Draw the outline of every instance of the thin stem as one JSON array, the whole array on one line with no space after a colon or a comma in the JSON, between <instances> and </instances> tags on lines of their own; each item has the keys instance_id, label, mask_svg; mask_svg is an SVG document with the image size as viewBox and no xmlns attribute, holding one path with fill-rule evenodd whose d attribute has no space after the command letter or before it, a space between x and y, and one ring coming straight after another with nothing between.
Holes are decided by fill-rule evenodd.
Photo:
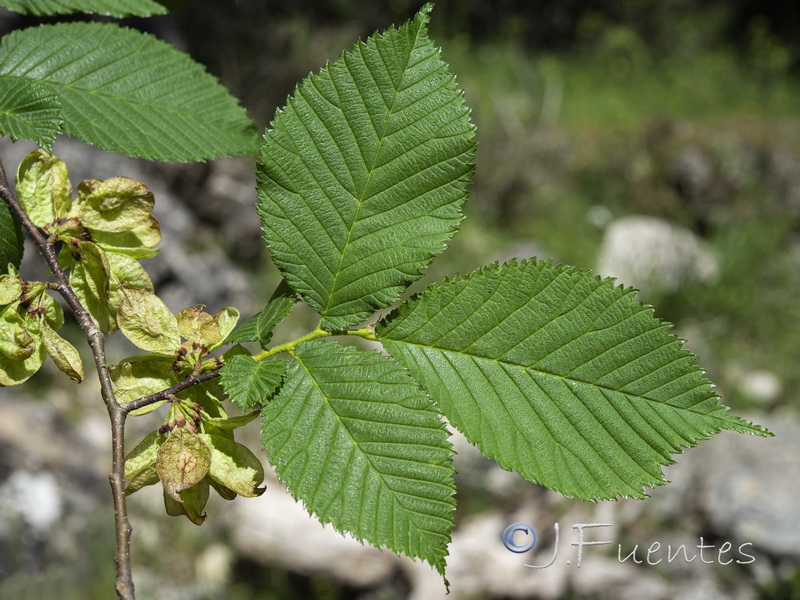
<instances>
[{"instance_id":1,"label":"thin stem","mask_svg":"<svg viewBox=\"0 0 800 600\"><path fill-rule=\"evenodd\" d=\"M259 362L282 352L292 353L298 344L303 342L330 336L337 335L339 332L329 332L318 327L311 332L294 340L271 348L253 356L252 358Z\"/></svg>"},{"instance_id":2,"label":"thin stem","mask_svg":"<svg viewBox=\"0 0 800 600\"><path fill-rule=\"evenodd\" d=\"M136 410L155 403L169 399L169 397L196 385L206 382L215 378L220 375L220 367L209 372L189 375L187 378L171 387L150 395L146 396L121 404L120 409L126 413Z\"/></svg>"},{"instance_id":3,"label":"thin stem","mask_svg":"<svg viewBox=\"0 0 800 600\"><path fill-rule=\"evenodd\" d=\"M87 340L92 352L101 388L101 396L109 414L112 432L112 468L109 478L113 498L116 528L116 575L115 586L118 597L122 600L135 600L131 566L130 549L131 526L128 519L125 493L124 470L125 455L124 448L124 429L127 412L117 403L108 369L104 347L105 338L77 297L69 284L66 274L58 262L54 245L30 219L10 187L3 165L0 160L0 195L14 215L18 218L27 234L32 238L55 280L55 284L49 286L61 295L73 313Z\"/></svg>"}]
</instances>

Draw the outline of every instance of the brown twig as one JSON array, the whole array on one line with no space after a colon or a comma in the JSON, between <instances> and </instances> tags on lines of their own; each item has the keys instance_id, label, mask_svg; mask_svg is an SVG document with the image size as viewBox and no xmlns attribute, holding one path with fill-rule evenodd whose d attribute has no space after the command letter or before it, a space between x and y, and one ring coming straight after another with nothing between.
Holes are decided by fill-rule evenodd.
<instances>
[{"instance_id":1,"label":"brown twig","mask_svg":"<svg viewBox=\"0 0 800 600\"><path fill-rule=\"evenodd\" d=\"M120 404L120 409L127 413L160 401L166 400L171 396L196 385L206 382L215 378L221 373L219 368L212 371L204 373L190 375L180 382L165 390L124 403Z\"/></svg>"},{"instance_id":2,"label":"brown twig","mask_svg":"<svg viewBox=\"0 0 800 600\"><path fill-rule=\"evenodd\" d=\"M101 389L101 395L110 417L112 432L112 468L109 478L112 490L116 528L116 573L115 586L118 597L122 600L135 600L134 586L132 576L130 549L131 527L128 519L126 503L124 473L125 452L124 447L124 429L127 412L117 402L108 370L105 352L105 338L73 291L63 270L58 262L54 245L30 219L23 209L10 187L3 165L0 160L0 195L14 215L19 219L28 235L32 238L44 260L51 271L56 282L54 287L67 303L87 339L93 355Z\"/></svg>"}]
</instances>

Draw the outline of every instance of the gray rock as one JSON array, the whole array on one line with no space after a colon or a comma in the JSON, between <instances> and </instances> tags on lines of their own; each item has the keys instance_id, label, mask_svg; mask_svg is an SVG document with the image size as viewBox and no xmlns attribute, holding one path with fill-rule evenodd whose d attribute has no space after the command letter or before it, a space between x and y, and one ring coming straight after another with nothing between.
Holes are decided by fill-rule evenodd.
<instances>
[{"instance_id":1,"label":"gray rock","mask_svg":"<svg viewBox=\"0 0 800 600\"><path fill-rule=\"evenodd\" d=\"M641 216L630 216L613 221L606 231L598 257L596 270L599 275L616 277L619 283L637 288L648 294L676 292L681 286L689 282L709 283L715 279L719 270L718 261L704 241L687 229L657 218Z\"/></svg>"},{"instance_id":2,"label":"gray rock","mask_svg":"<svg viewBox=\"0 0 800 600\"><path fill-rule=\"evenodd\" d=\"M721 535L728 535L742 542L752 542L756 552L796 558L800 557L800 503L796 502L800 493L800 423L790 418L768 418L760 417L758 421L776 434L774 438L754 438L744 445L738 436L730 435L720 436L708 449L708 459L702 464L699 474L703 492L703 502L711 526Z\"/></svg>"}]
</instances>

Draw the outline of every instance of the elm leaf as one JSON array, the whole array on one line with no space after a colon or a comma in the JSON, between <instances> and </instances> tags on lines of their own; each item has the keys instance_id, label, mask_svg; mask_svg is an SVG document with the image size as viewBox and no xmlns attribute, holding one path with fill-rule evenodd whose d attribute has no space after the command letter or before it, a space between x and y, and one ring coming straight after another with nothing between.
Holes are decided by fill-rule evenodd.
<instances>
[{"instance_id":1,"label":"elm leaf","mask_svg":"<svg viewBox=\"0 0 800 600\"><path fill-rule=\"evenodd\" d=\"M286 281L282 279L265 308L260 312L242 323L228 335L224 343L245 342L258 342L264 349L271 339L274 328L279 323L287 316L292 309L296 301L296 295Z\"/></svg>"},{"instance_id":2,"label":"elm leaf","mask_svg":"<svg viewBox=\"0 0 800 600\"><path fill-rule=\"evenodd\" d=\"M432 286L401 305L374 329L385 349L427 389L449 419L473 443L502 466L565 495L588 500L621 496L645 498L643 487L665 484L661 466L675 462L669 457L723 429L759 435L771 435L768 431L732 415L719 401L692 354L682 347L682 340L668 333L670 325L652 316L653 308L634 301L635 291L572 268L531 260L491 266Z\"/></svg>"},{"instance_id":3,"label":"elm leaf","mask_svg":"<svg viewBox=\"0 0 800 600\"><path fill-rule=\"evenodd\" d=\"M22 80L39 84L58 99L64 124L63 132L110 151L157 160L200 160L235 154L254 153L257 148L257 132L254 124L233 96L199 64L186 54L151 35L109 23L91 22L75 22L41 26L13 31L0 40L0 89L11 81Z\"/></svg>"},{"instance_id":4,"label":"elm leaf","mask_svg":"<svg viewBox=\"0 0 800 600\"><path fill-rule=\"evenodd\" d=\"M474 130L454 76L427 35L431 4L427 4L411 22L370 38L300 83L263 137L258 168L259 209L266 241L274 261L291 287L322 315L323 329L342 329L356 324L393 302L447 244L463 217L460 208L467 195L465 188L473 170Z\"/></svg>"},{"instance_id":5,"label":"elm leaf","mask_svg":"<svg viewBox=\"0 0 800 600\"><path fill-rule=\"evenodd\" d=\"M38 82L23 80L5 80L0 88L0 134L9 135L12 141L27 139L34 141L46 151L50 151L63 122L61 106L56 95Z\"/></svg>"},{"instance_id":6,"label":"elm leaf","mask_svg":"<svg viewBox=\"0 0 800 600\"><path fill-rule=\"evenodd\" d=\"M304 502L308 510L341 532L348 531L360 540L425 560L443 574L455 507L452 456L446 428L437 409L410 376L391 359L375 351L364 352L337 344L312 341L298 345L279 392L262 410L263 444L279 478L286 483L291 494Z\"/></svg>"},{"instance_id":7,"label":"elm leaf","mask_svg":"<svg viewBox=\"0 0 800 600\"><path fill-rule=\"evenodd\" d=\"M222 369L220 384L232 402L238 406L241 411L246 412L259 407L270 399L281 382L287 365L286 361L278 358L273 358L258 362L248 355L237 355L228 360Z\"/></svg>"},{"instance_id":8,"label":"elm leaf","mask_svg":"<svg viewBox=\"0 0 800 600\"><path fill-rule=\"evenodd\" d=\"M40 16L46 16L78 13L95 13L115 17L143 17L166 14L167 10L163 5L153 0L0 0L0 6L19 13Z\"/></svg>"},{"instance_id":9,"label":"elm leaf","mask_svg":"<svg viewBox=\"0 0 800 600\"><path fill-rule=\"evenodd\" d=\"M259 488L264 478L264 471L260 461L247 447L228 438L206 434L198 434L211 450L211 463L208 473L210 478L230 490L243 497L254 497L259 496L265 491L264 487Z\"/></svg>"}]
</instances>

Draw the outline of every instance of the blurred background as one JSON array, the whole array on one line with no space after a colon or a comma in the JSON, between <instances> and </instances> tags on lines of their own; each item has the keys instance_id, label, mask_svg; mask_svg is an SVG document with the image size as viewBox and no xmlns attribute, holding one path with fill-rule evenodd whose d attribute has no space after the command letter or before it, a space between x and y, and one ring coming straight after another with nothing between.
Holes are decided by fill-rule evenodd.
<instances>
[{"instance_id":1,"label":"blurred background","mask_svg":"<svg viewBox=\"0 0 800 600\"><path fill-rule=\"evenodd\" d=\"M767 440L725 433L680 457L665 473L673 483L652 491L652 500L591 503L568 500L498 468L456 435L459 508L448 570L452 598L800 599L800 301L800 4L775 0L547 0L439 1L433 13L431 33L462 85L478 128L477 170L462 230L411 291L456 272L464 273L492 261L535 256L578 266L636 287L695 352L726 404L778 434ZM23 387L0 389L0 598L109 599L113 586L113 522L108 485L110 434L95 382L71 385L49 364ZM136 585L141 599L435 599L446 595L440 578L425 565L363 546L316 522L268 475L268 492L260 499L210 502L204 527L164 515L159 488L148 488L130 498ZM248 316L262 308L278 280L264 249L255 208L253 159L241 156L202 164L153 164L110 154L61 137L53 151L69 165L73 185L86 178L125 175L141 180L153 190L164 237L160 256L144 264L173 311L204 302L212 313L231 304ZM126 21L187 51L224 81L263 129L300 79L368 35L414 16L422 2L200 0L181 4L169 16ZM510 554L499 541L504 527L515 522L529 523L540 537L532 556ZM587 549L580 570L574 564L575 523L608 523L611 527L586 532L588 539L614 542ZM276 333L285 339L308 330L314 315L297 309ZM2 139L0 157L10 173L33 146ZM664 547L686 545L691 558L698 544L715 545L702 559L667 561ZM164 417L129 419L130 448ZM0 11L0 33L46 21ZM559 559L548 569L528 569L523 564L546 564L553 555L555 522L561 527ZM29 279L46 277L30 248L23 269ZM111 338L111 361L130 355L131 347ZM255 452L259 446L257 425L239 433ZM618 560L626 557L638 544L640 564ZM663 547L650 562L645 553L656 541ZM737 549L745 543L756 560L750 563ZM716 551L728 541L733 549L722 557ZM81 348L79 334L65 332Z\"/></svg>"}]
</instances>

